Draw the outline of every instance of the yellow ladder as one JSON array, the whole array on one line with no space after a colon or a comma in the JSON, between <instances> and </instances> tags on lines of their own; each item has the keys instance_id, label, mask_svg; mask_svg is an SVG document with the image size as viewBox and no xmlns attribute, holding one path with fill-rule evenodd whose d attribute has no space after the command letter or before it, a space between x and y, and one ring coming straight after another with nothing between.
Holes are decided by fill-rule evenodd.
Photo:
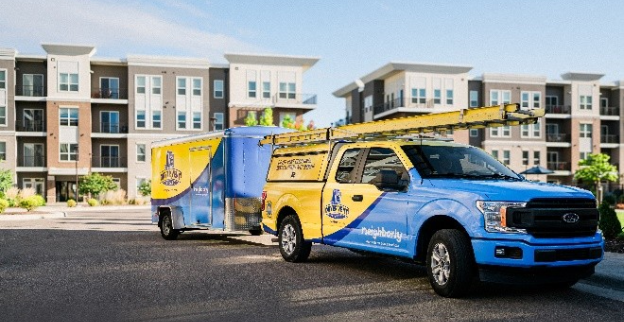
<instances>
[{"instance_id":1,"label":"yellow ladder","mask_svg":"<svg viewBox=\"0 0 624 322\"><path fill-rule=\"evenodd\" d=\"M334 128L324 128L310 131L285 133L266 136L260 143L260 145L268 144L285 146L286 145L305 144L322 142L330 140L363 140L378 139L415 134L422 134L437 131L470 129L492 127L498 127L507 125L514 126L536 123L546 112L542 108L526 110L521 110L519 104L505 104L493 106L463 109L456 111L413 116L345 125Z\"/></svg>"}]
</instances>

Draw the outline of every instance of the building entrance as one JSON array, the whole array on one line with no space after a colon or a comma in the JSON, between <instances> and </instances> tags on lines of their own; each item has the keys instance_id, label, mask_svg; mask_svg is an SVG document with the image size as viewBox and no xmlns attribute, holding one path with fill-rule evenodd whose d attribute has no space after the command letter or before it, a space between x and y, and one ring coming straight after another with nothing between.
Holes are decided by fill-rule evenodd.
<instances>
[{"instance_id":1,"label":"building entrance","mask_svg":"<svg viewBox=\"0 0 624 322\"><path fill-rule=\"evenodd\" d=\"M77 201L76 194L76 182L68 181L56 181L56 202L65 202L72 199Z\"/></svg>"}]
</instances>

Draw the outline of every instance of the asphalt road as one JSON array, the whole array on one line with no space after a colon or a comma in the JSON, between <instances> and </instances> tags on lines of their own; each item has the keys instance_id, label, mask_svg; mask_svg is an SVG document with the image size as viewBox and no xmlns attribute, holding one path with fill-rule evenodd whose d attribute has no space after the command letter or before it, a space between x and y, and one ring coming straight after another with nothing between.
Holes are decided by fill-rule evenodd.
<instances>
[{"instance_id":1,"label":"asphalt road","mask_svg":"<svg viewBox=\"0 0 624 322\"><path fill-rule=\"evenodd\" d=\"M477 285L472 296L461 299L447 299L435 295L428 284L424 270L418 266L389 259L358 255L349 251L325 246L314 246L308 263L294 264L283 261L276 246L260 246L226 236L197 233L183 234L177 241L167 241L161 238L155 226L150 225L148 211L70 213L66 218L29 221L0 222L0 321L312 321L397 321L406 320L445 321L449 320L582 321L620 321L624 315L624 303L571 289L563 291L493 285Z\"/></svg>"}]
</instances>

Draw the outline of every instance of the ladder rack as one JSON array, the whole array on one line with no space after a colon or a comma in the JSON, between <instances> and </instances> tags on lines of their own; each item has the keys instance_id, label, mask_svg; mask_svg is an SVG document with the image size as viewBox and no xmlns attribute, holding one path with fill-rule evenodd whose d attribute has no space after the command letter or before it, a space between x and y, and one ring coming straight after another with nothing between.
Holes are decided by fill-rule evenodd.
<instances>
[{"instance_id":1,"label":"ladder rack","mask_svg":"<svg viewBox=\"0 0 624 322\"><path fill-rule=\"evenodd\" d=\"M519 104L505 104L493 106L463 109L456 111L413 116L345 125L334 128L324 128L310 131L285 133L266 136L260 141L260 145L269 144L281 146L325 142L329 140L359 140L382 139L390 137L427 133L436 131L472 129L478 128L497 127L509 125L514 126L536 123L545 113L544 109L521 110Z\"/></svg>"}]
</instances>

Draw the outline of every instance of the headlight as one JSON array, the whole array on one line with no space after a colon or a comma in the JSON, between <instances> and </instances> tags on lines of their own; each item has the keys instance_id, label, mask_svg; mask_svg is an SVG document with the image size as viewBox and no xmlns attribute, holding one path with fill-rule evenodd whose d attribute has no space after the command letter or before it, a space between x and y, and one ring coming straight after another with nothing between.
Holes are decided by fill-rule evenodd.
<instances>
[{"instance_id":1,"label":"headlight","mask_svg":"<svg viewBox=\"0 0 624 322\"><path fill-rule=\"evenodd\" d=\"M516 233L526 233L526 229L519 229L510 227L506 227L506 209L510 207L525 207L527 203L515 202L489 201L477 201L476 206L482 213L484 217L486 231L491 232Z\"/></svg>"}]
</instances>

